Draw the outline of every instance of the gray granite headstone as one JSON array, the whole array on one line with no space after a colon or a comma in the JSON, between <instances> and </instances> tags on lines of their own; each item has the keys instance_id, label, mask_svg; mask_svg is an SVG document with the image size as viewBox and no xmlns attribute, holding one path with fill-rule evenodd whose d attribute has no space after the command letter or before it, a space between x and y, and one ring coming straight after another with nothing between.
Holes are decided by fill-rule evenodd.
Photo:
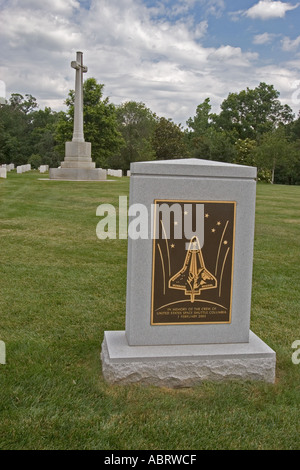
<instances>
[{"instance_id":1,"label":"gray granite headstone","mask_svg":"<svg viewBox=\"0 0 300 470\"><path fill-rule=\"evenodd\" d=\"M130 199L129 207L139 203L148 214L147 234L140 238L128 236L127 294L126 303L126 331L105 332L101 354L104 378L111 383L124 383L139 382L167 386L190 386L205 380L222 380L232 378L257 379L274 382L276 354L250 330L252 276L256 183L256 168L196 159L182 159L165 161L131 163ZM132 218L129 217L129 235Z\"/></svg>"}]
</instances>

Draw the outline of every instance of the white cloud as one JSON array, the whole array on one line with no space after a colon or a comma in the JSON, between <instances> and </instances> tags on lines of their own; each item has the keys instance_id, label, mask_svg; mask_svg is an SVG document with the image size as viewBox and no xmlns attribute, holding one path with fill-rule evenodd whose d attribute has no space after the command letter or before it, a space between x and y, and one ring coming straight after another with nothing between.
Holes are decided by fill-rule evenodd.
<instances>
[{"instance_id":1,"label":"white cloud","mask_svg":"<svg viewBox=\"0 0 300 470\"><path fill-rule=\"evenodd\" d=\"M207 32L208 27L208 23L207 20L203 20L205 21L201 21L196 27L194 31L195 35L195 38L198 39L202 38Z\"/></svg>"},{"instance_id":2,"label":"white cloud","mask_svg":"<svg viewBox=\"0 0 300 470\"><path fill-rule=\"evenodd\" d=\"M62 109L64 101L70 88L74 88L74 73L69 64L75 57L76 49L84 52L84 61L89 70L85 77L95 77L98 82L105 84L104 94L115 104L130 100L142 101L157 114L185 124L186 120L195 113L197 105L210 96L214 112L218 112L220 104L229 92L257 86L260 80L266 81L270 74L260 68L257 54L225 43L219 47L203 47L202 40L208 35L209 16L205 16L197 23L185 7L183 16L178 17L163 14L172 3L158 2L150 9L140 0L93 0L88 8L74 0L44 0L10 0L2 9L2 23L0 31L0 39L2 46L2 57L0 67L0 78L5 81L8 94L12 92L29 93L36 97L41 107L46 105L56 109ZM180 0L176 7L195 6L199 1L208 13L218 15L224 6L224 1ZM288 66L281 69L281 76L296 80L298 67L294 66L295 73L290 76ZM270 39L266 35L261 41Z\"/></svg>"},{"instance_id":3,"label":"white cloud","mask_svg":"<svg viewBox=\"0 0 300 470\"><path fill-rule=\"evenodd\" d=\"M244 12L244 14L250 18L255 19L260 19L265 20L273 18L283 18L287 11L293 10L298 7L300 3L293 5L290 3L286 3L281 1L265 0L260 0L259 2Z\"/></svg>"},{"instance_id":4,"label":"white cloud","mask_svg":"<svg viewBox=\"0 0 300 470\"><path fill-rule=\"evenodd\" d=\"M80 2L76 0L43 0L42 2L39 0L11 0L9 2L11 10L15 10L21 8L28 11L29 10L34 11L41 10L41 6L44 11L50 11L55 12L61 14L70 14L73 9L79 9L80 6Z\"/></svg>"},{"instance_id":5,"label":"white cloud","mask_svg":"<svg viewBox=\"0 0 300 470\"><path fill-rule=\"evenodd\" d=\"M234 47L227 45L219 48L215 50L209 55L209 59L220 61L224 61L228 65L234 65L238 67L246 66L247 67L251 65L251 60L254 60L258 58L258 53L243 53L240 47Z\"/></svg>"},{"instance_id":6,"label":"white cloud","mask_svg":"<svg viewBox=\"0 0 300 470\"><path fill-rule=\"evenodd\" d=\"M201 0L202 4L206 5L205 6L206 11L206 15L212 15L218 17L220 17L224 11L225 9L225 1L223 0Z\"/></svg>"},{"instance_id":7,"label":"white cloud","mask_svg":"<svg viewBox=\"0 0 300 470\"><path fill-rule=\"evenodd\" d=\"M254 36L253 40L253 44L259 45L268 44L269 44L279 35L266 32L265 33L259 34Z\"/></svg>"},{"instance_id":8,"label":"white cloud","mask_svg":"<svg viewBox=\"0 0 300 470\"><path fill-rule=\"evenodd\" d=\"M297 37L297 38L293 40L288 37L284 37L282 41L282 49L285 51L291 51L295 50L299 47L300 43L300 36Z\"/></svg>"},{"instance_id":9,"label":"white cloud","mask_svg":"<svg viewBox=\"0 0 300 470\"><path fill-rule=\"evenodd\" d=\"M257 60L257 54L242 51L242 49L224 45L219 48L203 47L198 39L206 33L208 23L207 19L195 26L187 19L174 22L161 19L154 21L148 11L143 8L132 8L132 0L126 0L123 8L117 0L102 1L101 10L95 2L93 8L84 24L88 25L88 31L83 31L83 37L89 36L93 38L89 45L86 61L91 74L95 75L94 70L98 71L98 77L106 86L106 90L115 102L131 99L146 101L146 104L159 114L166 115L184 123L190 115L182 116L183 111L187 106L193 114L197 104L209 95L216 104L226 89L230 91L234 78L238 83L241 72L240 68L250 68L253 61Z\"/></svg>"}]
</instances>

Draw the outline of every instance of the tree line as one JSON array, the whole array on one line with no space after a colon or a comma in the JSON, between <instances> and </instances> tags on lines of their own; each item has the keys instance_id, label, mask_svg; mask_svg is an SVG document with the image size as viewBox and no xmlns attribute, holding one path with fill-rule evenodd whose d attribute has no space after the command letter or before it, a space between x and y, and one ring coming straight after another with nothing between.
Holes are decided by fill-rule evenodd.
<instances>
[{"instance_id":1,"label":"tree line","mask_svg":"<svg viewBox=\"0 0 300 470\"><path fill-rule=\"evenodd\" d=\"M278 91L272 86L262 82L256 88L243 90L238 93L230 93L221 105L219 114L213 113L209 97L197 106L195 116L189 118L186 123L186 128L154 113L142 102L128 101L116 107L103 93L104 85L98 83L93 77L84 81L84 130L85 140L92 143L92 156L98 167L127 170L133 161L158 160L184 158L199 158L254 166L258 167L258 179L265 181L283 184L300 184L300 113L297 119L289 106L281 104ZM67 110L56 112L47 107L43 110L38 108L37 100L31 95L12 94L8 102L0 105L0 163L14 163L18 165L29 163L35 168L42 164L47 164L51 167L57 167L64 158L64 146L66 141L72 140L74 108L74 91L70 90L65 102Z\"/></svg>"}]
</instances>

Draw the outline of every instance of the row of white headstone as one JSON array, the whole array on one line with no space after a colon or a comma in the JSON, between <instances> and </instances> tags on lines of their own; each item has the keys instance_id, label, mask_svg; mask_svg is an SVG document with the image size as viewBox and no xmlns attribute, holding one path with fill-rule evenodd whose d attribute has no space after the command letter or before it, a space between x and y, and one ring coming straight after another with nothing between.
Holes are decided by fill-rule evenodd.
<instances>
[{"instance_id":1,"label":"row of white headstone","mask_svg":"<svg viewBox=\"0 0 300 470\"><path fill-rule=\"evenodd\" d=\"M26 164L24 165L20 165L16 167L17 173L19 174L24 173L30 171L31 171L31 164Z\"/></svg>"},{"instance_id":2,"label":"row of white headstone","mask_svg":"<svg viewBox=\"0 0 300 470\"><path fill-rule=\"evenodd\" d=\"M14 169L14 167L15 167L13 163L9 164L2 164L0 168L0 178L7 178L7 172L8 172Z\"/></svg>"},{"instance_id":3,"label":"row of white headstone","mask_svg":"<svg viewBox=\"0 0 300 470\"><path fill-rule=\"evenodd\" d=\"M0 177L5 178L7 177L7 171L10 171L15 168L14 164L12 163L10 164L5 164L1 165L0 170ZM16 167L17 173L19 173L20 174L31 170L31 165L29 164L25 164L27 165L21 165ZM107 175L117 177L121 177L124 175L123 174L122 170L116 170L108 169L107 171ZM40 173L44 173L48 171L49 171L49 165L41 165L39 168ZM127 171L127 176L130 176L130 171Z\"/></svg>"},{"instance_id":4,"label":"row of white headstone","mask_svg":"<svg viewBox=\"0 0 300 470\"><path fill-rule=\"evenodd\" d=\"M12 163L8 164L3 164L2 163L1 168L6 168L6 169L8 172L14 169L15 167L16 166Z\"/></svg>"}]
</instances>

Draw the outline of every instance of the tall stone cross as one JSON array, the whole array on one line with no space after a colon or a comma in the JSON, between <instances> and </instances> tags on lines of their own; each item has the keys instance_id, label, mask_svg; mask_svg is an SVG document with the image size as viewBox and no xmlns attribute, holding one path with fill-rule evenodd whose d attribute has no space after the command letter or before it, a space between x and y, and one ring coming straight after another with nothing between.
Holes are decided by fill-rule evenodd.
<instances>
[{"instance_id":1,"label":"tall stone cross","mask_svg":"<svg viewBox=\"0 0 300 470\"><path fill-rule=\"evenodd\" d=\"M83 121L83 73L87 73L88 69L87 67L83 65L83 52L76 52L76 61L71 61L71 67L76 70L75 87L75 92L74 115L73 135L72 142L84 142Z\"/></svg>"}]
</instances>

